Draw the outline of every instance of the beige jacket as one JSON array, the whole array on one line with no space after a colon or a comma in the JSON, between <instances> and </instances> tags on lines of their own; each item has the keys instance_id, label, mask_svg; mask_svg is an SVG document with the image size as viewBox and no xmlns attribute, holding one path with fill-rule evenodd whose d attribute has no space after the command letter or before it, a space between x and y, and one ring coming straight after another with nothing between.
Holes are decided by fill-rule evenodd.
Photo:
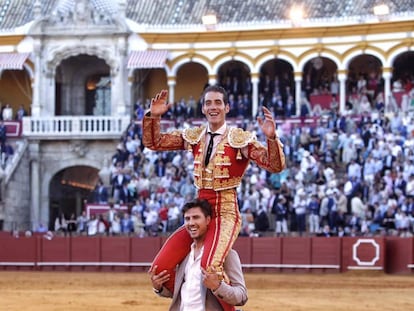
<instances>
[{"instance_id":1,"label":"beige jacket","mask_svg":"<svg viewBox=\"0 0 414 311\"><path fill-rule=\"evenodd\" d=\"M229 278L231 283L231 286L223 282L215 293L201 285L202 289L205 293L205 311L221 311L223 310L217 298L218 297L231 305L240 306L244 305L248 300L246 287L241 265L240 259L236 251L231 250L228 255L224 263L224 270ZM181 298L180 291L182 285L184 281L184 271L189 257L187 256L181 264L177 267L175 281L175 290L173 294L164 288L160 295L164 297L172 298L172 302L168 311L179 311L180 309Z\"/></svg>"}]
</instances>

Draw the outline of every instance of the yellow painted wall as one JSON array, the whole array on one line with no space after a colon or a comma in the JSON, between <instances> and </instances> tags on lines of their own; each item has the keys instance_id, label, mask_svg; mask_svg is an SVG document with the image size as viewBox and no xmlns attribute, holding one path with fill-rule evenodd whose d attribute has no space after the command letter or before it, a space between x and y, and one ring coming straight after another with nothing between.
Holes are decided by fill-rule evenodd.
<instances>
[{"instance_id":1,"label":"yellow painted wall","mask_svg":"<svg viewBox=\"0 0 414 311\"><path fill-rule=\"evenodd\" d=\"M177 80L175 92L175 101L179 101L182 97L186 100L188 100L190 96L193 96L195 100L198 100L202 93L205 86L208 82L208 75L207 71L204 67L199 64L195 63L189 63L183 65L178 71L177 76Z\"/></svg>"},{"instance_id":2,"label":"yellow painted wall","mask_svg":"<svg viewBox=\"0 0 414 311\"><path fill-rule=\"evenodd\" d=\"M187 101L192 95L197 101L208 81L208 75L206 69L200 65L195 63L190 63L182 66L177 73L177 78L175 88L175 96L174 101L178 101L183 96ZM163 69L153 69L149 74L145 80L144 87L144 99L151 98L162 89L168 89L166 73Z\"/></svg>"},{"instance_id":3,"label":"yellow painted wall","mask_svg":"<svg viewBox=\"0 0 414 311\"><path fill-rule=\"evenodd\" d=\"M151 98L161 90L164 89L168 89L167 79L165 70L161 69L152 69L145 81L144 86L144 99Z\"/></svg>"},{"instance_id":4,"label":"yellow painted wall","mask_svg":"<svg viewBox=\"0 0 414 311\"><path fill-rule=\"evenodd\" d=\"M30 79L26 72L23 70L4 70L0 78L0 102L4 105L8 103L13 109L13 115L22 104L26 110L30 115L30 108L32 100L32 89Z\"/></svg>"}]
</instances>

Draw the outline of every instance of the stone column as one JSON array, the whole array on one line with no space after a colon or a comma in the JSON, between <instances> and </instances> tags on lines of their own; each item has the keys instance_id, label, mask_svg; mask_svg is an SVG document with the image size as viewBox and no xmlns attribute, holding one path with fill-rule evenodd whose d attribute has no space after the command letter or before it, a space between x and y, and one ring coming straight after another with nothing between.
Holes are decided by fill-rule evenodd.
<instances>
[{"instance_id":1,"label":"stone column","mask_svg":"<svg viewBox=\"0 0 414 311\"><path fill-rule=\"evenodd\" d=\"M124 76L121 64L123 63L123 58L124 57L120 56L119 63L115 61L111 68L111 107L112 107L111 111L111 115L114 115L114 111L117 116L125 116L127 113L124 94L124 87L125 85Z\"/></svg>"},{"instance_id":2,"label":"stone column","mask_svg":"<svg viewBox=\"0 0 414 311\"><path fill-rule=\"evenodd\" d=\"M133 76L129 76L128 74L127 81L127 85L125 93L125 99L128 99L129 103L130 104L126 104L129 105L130 114L133 116L134 116L134 108L136 101L136 100L133 95L134 80Z\"/></svg>"},{"instance_id":3,"label":"stone column","mask_svg":"<svg viewBox=\"0 0 414 311\"><path fill-rule=\"evenodd\" d=\"M392 88L391 84L392 72L393 68L391 67L384 67L383 70L382 76L384 80L384 106L388 108L391 103L390 104L390 99L392 95Z\"/></svg>"},{"instance_id":4,"label":"stone column","mask_svg":"<svg viewBox=\"0 0 414 311\"><path fill-rule=\"evenodd\" d=\"M176 77L174 76L169 76L168 79L169 94L169 103L174 103L175 101L175 93Z\"/></svg>"},{"instance_id":5,"label":"stone column","mask_svg":"<svg viewBox=\"0 0 414 311\"><path fill-rule=\"evenodd\" d=\"M302 83L302 79L303 73L301 72L296 72L294 73L295 87L295 99L296 111L296 115L300 115L300 108L302 100L302 88L301 90Z\"/></svg>"},{"instance_id":6,"label":"stone column","mask_svg":"<svg viewBox=\"0 0 414 311\"><path fill-rule=\"evenodd\" d=\"M217 82L216 74L210 74L208 78L208 84L211 85L215 85Z\"/></svg>"},{"instance_id":7,"label":"stone column","mask_svg":"<svg viewBox=\"0 0 414 311\"><path fill-rule=\"evenodd\" d=\"M30 216L32 224L32 230L35 230L39 224L41 222L46 225L48 224L48 219L41 219L40 212L40 191L41 187L40 176L39 153L39 142L32 141L29 146L30 158L30 172L31 170L30 179L30 192L31 190L30 197Z\"/></svg>"},{"instance_id":8,"label":"stone column","mask_svg":"<svg viewBox=\"0 0 414 311\"><path fill-rule=\"evenodd\" d=\"M33 96L31 108L31 116L36 117L40 116L40 112L41 110L40 106L41 78L42 65L41 56L41 45L40 41L36 39L35 41L34 39L34 63L35 67L33 89Z\"/></svg>"},{"instance_id":9,"label":"stone column","mask_svg":"<svg viewBox=\"0 0 414 311\"><path fill-rule=\"evenodd\" d=\"M347 71L345 70L339 70L338 73L338 79L340 83L340 87L339 94L340 97L339 102L339 111L341 114L345 112L346 94L346 87Z\"/></svg>"},{"instance_id":10,"label":"stone column","mask_svg":"<svg viewBox=\"0 0 414 311\"><path fill-rule=\"evenodd\" d=\"M258 108L259 90L259 73L253 73L251 74L252 90L252 115L253 119L257 114L258 112Z\"/></svg>"}]
</instances>

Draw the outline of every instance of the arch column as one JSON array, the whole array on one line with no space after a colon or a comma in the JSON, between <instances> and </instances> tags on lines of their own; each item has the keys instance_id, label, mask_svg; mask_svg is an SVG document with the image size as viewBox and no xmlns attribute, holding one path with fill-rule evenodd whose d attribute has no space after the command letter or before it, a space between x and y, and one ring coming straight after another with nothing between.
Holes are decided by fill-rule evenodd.
<instances>
[{"instance_id":1,"label":"arch column","mask_svg":"<svg viewBox=\"0 0 414 311\"><path fill-rule=\"evenodd\" d=\"M175 90L176 80L176 76L168 76L167 81L168 79L167 83L169 88L169 99L168 99L170 103L174 103L175 101Z\"/></svg>"},{"instance_id":2,"label":"arch column","mask_svg":"<svg viewBox=\"0 0 414 311\"><path fill-rule=\"evenodd\" d=\"M33 98L31 108L31 116L36 117L40 116L40 93L41 71L42 66L41 55L41 50L40 46L41 44L37 41L39 40L35 40L34 45L34 61L35 69L33 88Z\"/></svg>"},{"instance_id":3,"label":"arch column","mask_svg":"<svg viewBox=\"0 0 414 311\"><path fill-rule=\"evenodd\" d=\"M126 64L127 60L127 46L128 42L124 37L118 38L118 48L113 58L117 60L113 62L114 64L113 72L115 73L115 89L110 90L116 92L117 103L119 115L124 116L130 116L132 108L131 107L130 93L129 92L130 88L128 86L128 72L127 68L122 64ZM110 114L113 114L112 110Z\"/></svg>"},{"instance_id":4,"label":"arch column","mask_svg":"<svg viewBox=\"0 0 414 311\"><path fill-rule=\"evenodd\" d=\"M217 83L217 79L216 74L209 74L208 79L208 84L211 85L215 85Z\"/></svg>"},{"instance_id":5,"label":"arch column","mask_svg":"<svg viewBox=\"0 0 414 311\"><path fill-rule=\"evenodd\" d=\"M116 115L123 116L127 115L128 111L125 99L125 91L124 93L126 83L125 79L126 75L125 71L121 65L120 67L118 63L117 65L111 68L112 83L111 84L111 93L112 107L116 107ZM113 109L110 113L113 114ZM123 57L120 58L123 60Z\"/></svg>"},{"instance_id":6,"label":"arch column","mask_svg":"<svg viewBox=\"0 0 414 311\"><path fill-rule=\"evenodd\" d=\"M30 192L31 190L30 197L30 214L32 230L36 230L36 229L40 222L47 226L48 224L48 219L43 219L41 214L40 207L40 189L39 185L41 184L40 179L39 148L39 142L32 141L29 146L30 158L31 159L30 164L30 168L31 172L30 177L30 185L31 183Z\"/></svg>"},{"instance_id":7,"label":"arch column","mask_svg":"<svg viewBox=\"0 0 414 311\"><path fill-rule=\"evenodd\" d=\"M127 81L127 85L125 98L127 98L129 99L130 107L130 114L133 116L135 116L134 106L135 104L135 100L133 94L133 87L134 85L133 80L134 80L132 75L131 77L128 73Z\"/></svg>"},{"instance_id":8,"label":"arch column","mask_svg":"<svg viewBox=\"0 0 414 311\"><path fill-rule=\"evenodd\" d=\"M253 73L251 74L252 90L252 117L254 118L257 114L258 107L259 89L259 73Z\"/></svg>"},{"instance_id":9,"label":"arch column","mask_svg":"<svg viewBox=\"0 0 414 311\"><path fill-rule=\"evenodd\" d=\"M392 95L392 89L391 84L392 72L393 68L391 67L384 67L382 70L382 76L384 80L384 103L385 107L389 107L390 103L390 99Z\"/></svg>"},{"instance_id":10,"label":"arch column","mask_svg":"<svg viewBox=\"0 0 414 311\"><path fill-rule=\"evenodd\" d=\"M339 70L338 73L338 79L340 84L339 97L340 95L339 102L339 112L342 113L345 111L346 95L346 87L347 71L345 70Z\"/></svg>"},{"instance_id":11,"label":"arch column","mask_svg":"<svg viewBox=\"0 0 414 311\"><path fill-rule=\"evenodd\" d=\"M302 90L301 88L302 84L302 80L303 72L294 72L295 88L295 97L296 115L300 115L300 107L302 99Z\"/></svg>"}]
</instances>

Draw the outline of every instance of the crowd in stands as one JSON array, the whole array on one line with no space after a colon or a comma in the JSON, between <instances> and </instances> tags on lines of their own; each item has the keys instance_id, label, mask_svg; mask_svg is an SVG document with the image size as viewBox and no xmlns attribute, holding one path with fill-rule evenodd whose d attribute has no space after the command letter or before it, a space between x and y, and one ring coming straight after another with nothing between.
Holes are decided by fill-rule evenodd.
<instances>
[{"instance_id":1,"label":"crowd in stands","mask_svg":"<svg viewBox=\"0 0 414 311\"><path fill-rule=\"evenodd\" d=\"M414 115L398 111L385 113L382 109L373 109L369 112L356 115L340 114L334 108L326 115L317 119L315 124L297 124L286 121L278 127L278 134L284 145L287 167L282 173L272 175L251 163L238 191L239 206L243 221L241 235L248 236L362 236L386 235L412 236L414 228ZM109 181L99 180L90 203L108 204L111 208L103 214L91 214L89 220L85 212L77 218L73 215L64 227L58 222L55 230L92 235L113 235L148 236L167 235L182 224L181 206L196 196L192 174L192 154L186 151L154 152L147 149L141 144L141 128L140 119L143 115L143 107L137 106L136 117L122 137L112 158ZM255 121L251 119L243 119L242 127L255 133L259 141L266 142ZM173 128L188 125L177 120ZM69 222L75 224L69 229Z\"/></svg>"},{"instance_id":2,"label":"crowd in stands","mask_svg":"<svg viewBox=\"0 0 414 311\"><path fill-rule=\"evenodd\" d=\"M407 92L406 105L385 107L382 84L377 75L373 74L368 77L361 75L348 86L353 90L347 98L346 111L340 115L336 98L338 87L336 78L312 87L312 93L325 92L332 94L332 102L329 110L317 111L309 106L306 93L299 113L302 117L315 116L317 121L310 124L289 122L289 116L296 115L295 110L286 110L292 100L291 85L287 76L277 79L264 75L261 80L259 105L270 107L276 117L283 117L284 122L278 126L278 135L283 143L288 167L280 174L271 174L251 163L238 191L238 200L243 222L241 235L248 236L272 235L277 236L361 236L384 235L412 236L414 231L414 117L409 104L414 98L411 79L395 81L394 88L402 87ZM193 199L196 195L192 174L192 154L186 151L154 152L147 149L141 143L141 120L149 104L149 100L136 105L135 118L121 138L111 161L109 177L100 179L89 202L111 206L107 212L98 214L84 212L78 216L72 215L68 221L63 215L56 220L55 231L73 234L104 235L155 236L172 232L182 224L181 208L186 201ZM222 83L230 94L230 118L245 129L255 133L259 141L265 143L265 138L251 114L251 85L248 80L225 76ZM189 125L194 118L201 118L199 103L192 96L187 102L183 99L176 103L163 119L170 120L169 126L173 129Z\"/></svg>"},{"instance_id":3,"label":"crowd in stands","mask_svg":"<svg viewBox=\"0 0 414 311\"><path fill-rule=\"evenodd\" d=\"M301 88L304 93L297 108L295 97L295 85L292 73L287 71L271 75L264 72L260 75L259 83L258 108L259 113L264 105L271 110L276 118L289 118L295 116L305 117L310 116L321 116L333 110L338 111L339 107L339 96L340 84L336 73L321 75L309 70L304 76ZM380 112L392 112L414 110L414 76L406 75L393 81L392 94L401 92L402 98L391 97L389 106L385 108L384 81L380 73L374 70L369 73L350 74L347 79L346 90L345 114L350 115L368 114L373 111ZM224 87L229 95L230 110L228 114L228 118L252 119L252 83L250 77L240 69L233 69L219 74L220 85ZM183 98L173 104L172 109L162 118L176 121L180 123L191 118L202 118L200 102L191 95L187 101ZM331 99L328 107L323 107L322 103L311 103L311 95L326 95ZM144 109L149 106L149 98L144 102L139 102L138 118L142 116Z\"/></svg>"}]
</instances>

